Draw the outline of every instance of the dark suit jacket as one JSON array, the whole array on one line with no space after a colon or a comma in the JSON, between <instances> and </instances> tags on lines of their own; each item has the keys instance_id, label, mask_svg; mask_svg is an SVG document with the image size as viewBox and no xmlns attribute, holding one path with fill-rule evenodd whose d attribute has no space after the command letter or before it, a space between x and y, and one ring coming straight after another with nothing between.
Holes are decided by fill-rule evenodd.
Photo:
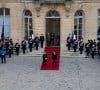
<instances>
[{"instance_id":1,"label":"dark suit jacket","mask_svg":"<svg viewBox=\"0 0 100 90\"><path fill-rule=\"evenodd\" d=\"M52 56L52 60L55 62L57 59L57 54L54 54L53 52Z\"/></svg>"}]
</instances>

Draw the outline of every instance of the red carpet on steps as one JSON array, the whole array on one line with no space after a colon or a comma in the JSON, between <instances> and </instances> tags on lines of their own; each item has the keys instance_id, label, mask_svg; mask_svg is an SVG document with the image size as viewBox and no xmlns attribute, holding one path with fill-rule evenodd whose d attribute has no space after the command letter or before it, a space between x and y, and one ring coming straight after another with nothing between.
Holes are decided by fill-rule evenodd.
<instances>
[{"instance_id":1,"label":"red carpet on steps","mask_svg":"<svg viewBox=\"0 0 100 90\"><path fill-rule=\"evenodd\" d=\"M47 57L46 69L45 68L45 66L43 66L43 61L42 63L40 71L41 70L55 70L59 70L60 56L60 47L45 47L45 51L47 54L48 59ZM57 55L57 62L56 63L57 67L54 66L54 69L53 69L53 65L52 56L53 51L56 51Z\"/></svg>"}]
</instances>

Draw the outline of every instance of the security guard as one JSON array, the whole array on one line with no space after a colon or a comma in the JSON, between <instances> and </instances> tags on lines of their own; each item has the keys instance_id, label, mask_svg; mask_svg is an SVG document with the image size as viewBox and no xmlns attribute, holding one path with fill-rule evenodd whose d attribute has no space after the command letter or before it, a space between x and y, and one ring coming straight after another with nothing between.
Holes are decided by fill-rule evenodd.
<instances>
[{"instance_id":1,"label":"security guard","mask_svg":"<svg viewBox=\"0 0 100 90\"><path fill-rule=\"evenodd\" d=\"M73 49L74 47L74 52L76 52L77 47L78 43L76 39L74 42Z\"/></svg>"},{"instance_id":2,"label":"security guard","mask_svg":"<svg viewBox=\"0 0 100 90\"><path fill-rule=\"evenodd\" d=\"M27 44L25 39L21 42L22 50L23 50L23 54L25 54L25 52Z\"/></svg>"},{"instance_id":3,"label":"security guard","mask_svg":"<svg viewBox=\"0 0 100 90\"><path fill-rule=\"evenodd\" d=\"M94 58L94 57L96 49L95 45L93 43L92 47L91 51L92 49L91 53L93 60Z\"/></svg>"},{"instance_id":4,"label":"security guard","mask_svg":"<svg viewBox=\"0 0 100 90\"><path fill-rule=\"evenodd\" d=\"M16 53L18 55L19 55L20 45L18 40L15 45Z\"/></svg>"},{"instance_id":5,"label":"security guard","mask_svg":"<svg viewBox=\"0 0 100 90\"><path fill-rule=\"evenodd\" d=\"M10 42L9 45L8 50L9 58L11 58L12 50L12 44Z\"/></svg>"},{"instance_id":6,"label":"security guard","mask_svg":"<svg viewBox=\"0 0 100 90\"><path fill-rule=\"evenodd\" d=\"M84 49L84 43L82 39L79 43L79 46L80 54L82 54Z\"/></svg>"},{"instance_id":7,"label":"security guard","mask_svg":"<svg viewBox=\"0 0 100 90\"><path fill-rule=\"evenodd\" d=\"M86 56L89 56L90 50L90 44L88 40L88 43L85 44L86 52Z\"/></svg>"},{"instance_id":8,"label":"security guard","mask_svg":"<svg viewBox=\"0 0 100 90\"><path fill-rule=\"evenodd\" d=\"M32 38L30 37L28 41L29 47L30 52L32 52L33 42Z\"/></svg>"}]
</instances>

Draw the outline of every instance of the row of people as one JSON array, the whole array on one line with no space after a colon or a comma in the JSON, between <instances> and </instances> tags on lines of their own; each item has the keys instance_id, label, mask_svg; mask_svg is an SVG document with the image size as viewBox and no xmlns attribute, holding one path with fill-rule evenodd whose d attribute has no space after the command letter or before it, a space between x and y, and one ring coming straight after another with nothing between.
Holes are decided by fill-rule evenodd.
<instances>
[{"instance_id":1,"label":"row of people","mask_svg":"<svg viewBox=\"0 0 100 90\"><path fill-rule=\"evenodd\" d=\"M72 43L72 39L68 36L66 42L67 42L66 46L68 47L68 51L70 51L70 48L73 48L75 53L77 49L81 52L79 53L82 54L84 50L86 52L86 56L89 56L90 53L93 59L96 53L97 51L100 59L100 41L97 42L97 44L95 40L88 40L88 42L86 43L83 42L83 40L78 40L80 41L75 40L74 39Z\"/></svg>"},{"instance_id":2,"label":"row of people","mask_svg":"<svg viewBox=\"0 0 100 90\"><path fill-rule=\"evenodd\" d=\"M51 33L47 32L46 39L47 37L46 41L47 39L47 46L52 46L56 45L59 46L60 44L60 35L58 33L56 36L54 32L49 32Z\"/></svg>"},{"instance_id":3,"label":"row of people","mask_svg":"<svg viewBox=\"0 0 100 90\"><path fill-rule=\"evenodd\" d=\"M32 52L32 49L34 45L36 47L36 50L38 50L38 47L39 47L39 42L41 44L41 48L43 48L43 44L44 44L44 37L43 34L41 34L40 38L37 35L34 40L31 37L29 38L28 42L25 39L21 41L21 43L19 42L19 40L17 40L17 42L15 42L15 45L12 39L5 38L6 39L0 40L0 50L2 50L4 48L6 49L7 54L9 54L9 57L11 57L11 54L13 54L14 53L14 49L17 55L19 55L20 47L22 49L23 54L25 54L25 51L26 51L27 47L28 46L30 52ZM27 45L28 44L28 45Z\"/></svg>"}]
</instances>

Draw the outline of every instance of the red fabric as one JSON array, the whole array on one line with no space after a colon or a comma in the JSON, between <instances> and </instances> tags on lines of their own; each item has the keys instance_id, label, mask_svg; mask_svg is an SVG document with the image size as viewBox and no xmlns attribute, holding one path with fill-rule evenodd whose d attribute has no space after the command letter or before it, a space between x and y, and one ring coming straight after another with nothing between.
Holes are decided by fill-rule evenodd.
<instances>
[{"instance_id":1,"label":"red fabric","mask_svg":"<svg viewBox=\"0 0 100 90\"><path fill-rule=\"evenodd\" d=\"M55 70L59 70L60 56L60 47L46 47L45 50L47 54L48 59L47 57L46 69L45 68L44 64L43 66L43 61L40 69L40 70ZM56 63L57 67L56 68L54 64L54 69L53 69L53 65L52 56L53 51L55 51L57 54L57 59Z\"/></svg>"},{"instance_id":2,"label":"red fabric","mask_svg":"<svg viewBox=\"0 0 100 90\"><path fill-rule=\"evenodd\" d=\"M34 44L34 40L33 38L33 42Z\"/></svg>"}]
</instances>

